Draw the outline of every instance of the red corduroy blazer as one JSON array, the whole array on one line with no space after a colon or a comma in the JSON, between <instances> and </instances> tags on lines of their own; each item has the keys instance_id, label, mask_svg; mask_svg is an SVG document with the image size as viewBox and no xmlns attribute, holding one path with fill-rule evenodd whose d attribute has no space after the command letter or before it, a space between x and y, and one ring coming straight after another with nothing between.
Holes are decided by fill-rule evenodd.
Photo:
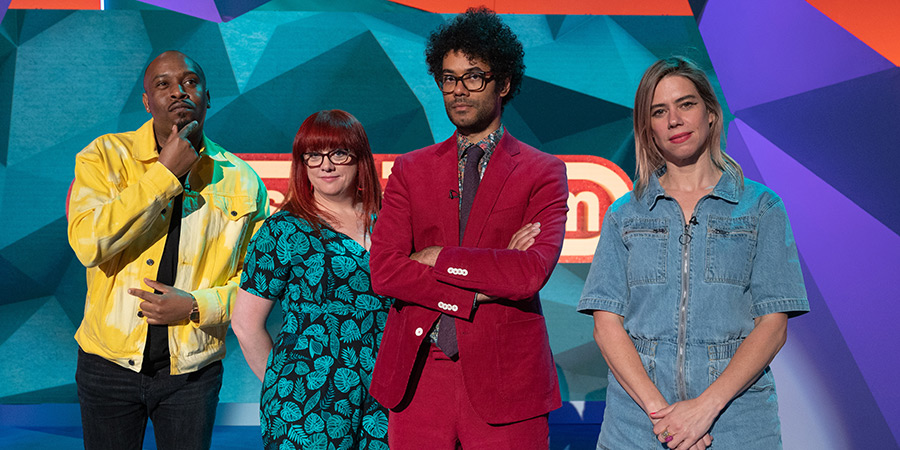
<instances>
[{"instance_id":1,"label":"red corduroy blazer","mask_svg":"<svg viewBox=\"0 0 900 450\"><path fill-rule=\"evenodd\" d=\"M389 314L371 382L371 394L386 407L395 408L404 397L417 353L442 312L456 317L459 357L467 393L476 412L488 423L509 423L539 416L561 406L558 382L538 293L547 281L559 257L565 232L568 190L564 162L516 140L507 132L498 144L484 173L469 217L462 246L459 242L459 206L458 185L456 137L396 158L372 238L370 266L374 291L397 299ZM507 250L512 235L526 223L541 223L541 232L527 251ZM433 268L409 259L411 253L436 245L443 248ZM475 291L500 299L473 307Z\"/></svg>"}]
</instances>

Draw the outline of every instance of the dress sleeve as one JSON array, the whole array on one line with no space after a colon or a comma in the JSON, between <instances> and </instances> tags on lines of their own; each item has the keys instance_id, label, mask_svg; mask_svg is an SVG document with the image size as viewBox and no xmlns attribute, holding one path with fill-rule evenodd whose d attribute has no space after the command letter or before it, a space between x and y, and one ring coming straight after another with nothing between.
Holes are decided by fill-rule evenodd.
<instances>
[{"instance_id":1,"label":"dress sleeve","mask_svg":"<svg viewBox=\"0 0 900 450\"><path fill-rule=\"evenodd\" d=\"M293 255L297 238L304 235L299 233L297 229L284 220L279 220L280 216L272 216L266 220L253 237L248 247L244 263L244 269L241 276L240 288L247 292L260 297L272 300L282 299L291 270L292 261L301 260Z\"/></svg>"},{"instance_id":2,"label":"dress sleeve","mask_svg":"<svg viewBox=\"0 0 900 450\"><path fill-rule=\"evenodd\" d=\"M774 197L762 211L759 221L756 252L751 270L750 291L752 298L751 315L755 317L773 313L783 312L793 316L799 315L809 311L809 307L798 254L793 235L783 203L780 198Z\"/></svg>"},{"instance_id":3,"label":"dress sleeve","mask_svg":"<svg viewBox=\"0 0 900 450\"><path fill-rule=\"evenodd\" d=\"M627 258L627 251L622 236L621 227L612 212L614 204L607 212L604 218L600 237L578 306L577 311L586 314L591 314L597 310L607 311L624 316L629 296L626 276Z\"/></svg>"}]
</instances>

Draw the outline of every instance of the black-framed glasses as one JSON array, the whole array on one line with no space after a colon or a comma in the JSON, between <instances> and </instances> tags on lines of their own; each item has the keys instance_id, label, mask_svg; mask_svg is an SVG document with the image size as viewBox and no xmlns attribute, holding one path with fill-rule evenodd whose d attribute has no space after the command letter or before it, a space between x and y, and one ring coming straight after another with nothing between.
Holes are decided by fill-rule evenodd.
<instances>
[{"instance_id":1,"label":"black-framed glasses","mask_svg":"<svg viewBox=\"0 0 900 450\"><path fill-rule=\"evenodd\" d=\"M446 73L440 75L436 80L441 91L447 95L454 92L460 80L466 89L471 92L479 92L485 89L487 83L493 80L493 76L492 72L487 72L476 71L472 72L468 72L459 77Z\"/></svg>"},{"instance_id":2,"label":"black-framed glasses","mask_svg":"<svg viewBox=\"0 0 900 450\"><path fill-rule=\"evenodd\" d=\"M356 158L348 149L335 149L327 153L317 153L313 152L309 153L305 153L302 155L304 164L308 167L312 168L316 168L322 165L326 156L333 165L348 165L353 164Z\"/></svg>"}]
</instances>

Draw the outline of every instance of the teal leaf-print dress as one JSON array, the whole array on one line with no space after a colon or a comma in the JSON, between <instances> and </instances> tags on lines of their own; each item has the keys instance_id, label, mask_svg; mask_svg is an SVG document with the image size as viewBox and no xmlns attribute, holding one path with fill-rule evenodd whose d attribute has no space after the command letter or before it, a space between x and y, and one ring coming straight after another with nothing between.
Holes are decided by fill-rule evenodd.
<instances>
[{"instance_id":1,"label":"teal leaf-print dress","mask_svg":"<svg viewBox=\"0 0 900 450\"><path fill-rule=\"evenodd\" d=\"M308 222L285 211L280 211L267 219L250 243L241 280L241 288L254 295L282 303L283 323L268 360L261 396L260 415L263 441L266 449L305 449L330 450L353 449L387 450L387 410L376 402L368 393L372 370L392 299L376 295L371 289L368 252L350 237L326 228L317 236Z\"/></svg>"}]
</instances>

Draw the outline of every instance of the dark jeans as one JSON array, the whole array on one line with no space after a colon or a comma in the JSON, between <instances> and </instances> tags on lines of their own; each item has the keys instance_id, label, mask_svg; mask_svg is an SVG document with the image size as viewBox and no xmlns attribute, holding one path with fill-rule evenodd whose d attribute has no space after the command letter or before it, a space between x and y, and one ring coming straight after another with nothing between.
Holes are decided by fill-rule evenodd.
<instances>
[{"instance_id":1,"label":"dark jeans","mask_svg":"<svg viewBox=\"0 0 900 450\"><path fill-rule=\"evenodd\" d=\"M85 448L89 450L100 449L141 449L148 418L152 420L158 449L209 449L222 377L223 370L221 362L216 362L192 373L173 376L165 369L152 377L123 368L99 356L86 353L79 349L76 376L76 382L81 411Z\"/></svg>"}]
</instances>

